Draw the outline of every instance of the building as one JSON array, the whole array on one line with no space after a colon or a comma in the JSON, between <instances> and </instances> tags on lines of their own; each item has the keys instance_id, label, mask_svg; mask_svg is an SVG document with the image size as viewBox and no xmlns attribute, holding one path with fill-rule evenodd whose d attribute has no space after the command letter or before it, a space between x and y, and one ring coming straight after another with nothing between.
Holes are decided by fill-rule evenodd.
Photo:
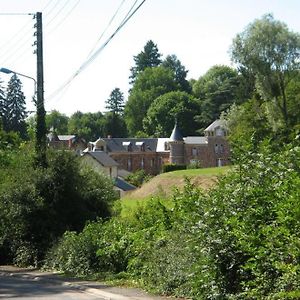
<instances>
[{"instance_id":1,"label":"building","mask_svg":"<svg viewBox=\"0 0 300 300\"><path fill-rule=\"evenodd\" d=\"M118 174L118 163L107 154L106 152L102 151L87 151L89 152L84 152L81 158L81 163L90 167L96 171L96 172L104 174L112 179L113 179L117 178Z\"/></svg>"},{"instance_id":2,"label":"building","mask_svg":"<svg viewBox=\"0 0 300 300\"><path fill-rule=\"evenodd\" d=\"M86 141L82 138L81 138L76 135L58 135L54 132L50 132L47 136L47 141L48 147L59 150L70 150L74 151L78 154L81 154L84 149L86 149L87 145Z\"/></svg>"},{"instance_id":3,"label":"building","mask_svg":"<svg viewBox=\"0 0 300 300\"><path fill-rule=\"evenodd\" d=\"M230 152L228 143L226 139L227 132L224 124L221 120L217 120L204 130L205 136L191 136L183 137L176 123L170 138L115 138L111 137L105 138L100 138L94 142L89 142L87 151L98 151L107 153L114 161L118 163L118 169L122 169L131 172L144 169L146 173L156 175L161 171L163 164L171 163L185 165L196 163L203 167L211 167L228 165Z\"/></svg>"}]
</instances>

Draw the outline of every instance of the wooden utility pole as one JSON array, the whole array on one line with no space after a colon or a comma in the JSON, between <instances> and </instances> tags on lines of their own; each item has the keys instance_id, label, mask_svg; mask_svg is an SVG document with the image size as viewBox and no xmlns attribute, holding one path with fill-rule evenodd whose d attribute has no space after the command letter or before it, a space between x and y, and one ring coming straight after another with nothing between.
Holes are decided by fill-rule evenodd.
<instances>
[{"instance_id":1,"label":"wooden utility pole","mask_svg":"<svg viewBox=\"0 0 300 300\"><path fill-rule=\"evenodd\" d=\"M36 151L36 158L38 166L47 167L46 152L46 129L45 116L46 114L44 106L44 96L43 61L43 41L42 18L42 13L37 11L36 16L36 35L37 39L36 42L37 49L36 47L37 63L37 95L36 106L37 110L36 131L36 143L35 147Z\"/></svg>"}]
</instances>

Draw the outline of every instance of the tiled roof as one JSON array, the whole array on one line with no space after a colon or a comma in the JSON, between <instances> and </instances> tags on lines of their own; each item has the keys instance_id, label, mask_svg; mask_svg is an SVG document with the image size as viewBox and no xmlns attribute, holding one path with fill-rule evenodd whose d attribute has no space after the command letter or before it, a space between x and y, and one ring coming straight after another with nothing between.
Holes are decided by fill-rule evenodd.
<instances>
[{"instance_id":1,"label":"tiled roof","mask_svg":"<svg viewBox=\"0 0 300 300\"><path fill-rule=\"evenodd\" d=\"M102 165L105 167L119 166L118 165L118 163L109 156L106 152L100 151L88 151L90 152L85 152L84 155L90 155L95 159Z\"/></svg>"},{"instance_id":2,"label":"tiled roof","mask_svg":"<svg viewBox=\"0 0 300 300\"><path fill-rule=\"evenodd\" d=\"M144 144L144 151L147 152L155 152L157 148L157 138L103 138L103 139L106 143L108 153L109 152L128 152L128 150L126 146L131 145L131 151L134 152L141 151L140 143L143 142Z\"/></svg>"},{"instance_id":3,"label":"tiled roof","mask_svg":"<svg viewBox=\"0 0 300 300\"><path fill-rule=\"evenodd\" d=\"M136 189L136 187L130 184L124 180L119 177L115 179L115 186L124 191L127 191Z\"/></svg>"}]
</instances>

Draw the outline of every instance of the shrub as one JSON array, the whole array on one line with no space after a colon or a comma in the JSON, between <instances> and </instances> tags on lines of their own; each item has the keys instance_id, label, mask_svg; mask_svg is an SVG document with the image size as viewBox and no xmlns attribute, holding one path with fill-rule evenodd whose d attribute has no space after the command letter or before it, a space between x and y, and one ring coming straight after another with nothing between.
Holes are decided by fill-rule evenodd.
<instances>
[{"instance_id":1,"label":"shrub","mask_svg":"<svg viewBox=\"0 0 300 300\"><path fill-rule=\"evenodd\" d=\"M168 164L164 164L166 165L163 165L162 171L163 173L170 172L178 170L185 170L187 168L186 165L169 164Z\"/></svg>"},{"instance_id":2,"label":"shrub","mask_svg":"<svg viewBox=\"0 0 300 300\"><path fill-rule=\"evenodd\" d=\"M31 164L27 162L28 158L21 152L12 153L13 161L9 161L9 166L0 170L5 177L0 179L0 246L1 258L3 262L15 262L19 264L35 264L43 259L44 254L51 245L68 230L73 231L81 231L88 220L95 220L99 217L106 218L111 217L111 209L113 202L116 198L111 180L90 170L80 169L78 159L71 153L60 151L51 153L48 157L49 164L48 168L40 168L34 169Z\"/></svg>"},{"instance_id":3,"label":"shrub","mask_svg":"<svg viewBox=\"0 0 300 300\"><path fill-rule=\"evenodd\" d=\"M150 180L152 176L148 174L143 170L139 170L131 174L126 177L126 181L127 181L131 184L137 187L139 187L144 183Z\"/></svg>"}]
</instances>

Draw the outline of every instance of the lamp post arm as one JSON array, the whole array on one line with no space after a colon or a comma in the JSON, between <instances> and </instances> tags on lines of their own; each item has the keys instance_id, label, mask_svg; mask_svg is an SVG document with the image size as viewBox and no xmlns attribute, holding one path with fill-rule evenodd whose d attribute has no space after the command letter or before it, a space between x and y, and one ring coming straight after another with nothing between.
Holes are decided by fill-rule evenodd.
<instances>
[{"instance_id":1,"label":"lamp post arm","mask_svg":"<svg viewBox=\"0 0 300 300\"><path fill-rule=\"evenodd\" d=\"M14 74L27 78L32 79L34 82L34 96L36 95L37 89L37 83L36 79L27 75L25 75L21 73L15 72L13 71Z\"/></svg>"}]
</instances>

